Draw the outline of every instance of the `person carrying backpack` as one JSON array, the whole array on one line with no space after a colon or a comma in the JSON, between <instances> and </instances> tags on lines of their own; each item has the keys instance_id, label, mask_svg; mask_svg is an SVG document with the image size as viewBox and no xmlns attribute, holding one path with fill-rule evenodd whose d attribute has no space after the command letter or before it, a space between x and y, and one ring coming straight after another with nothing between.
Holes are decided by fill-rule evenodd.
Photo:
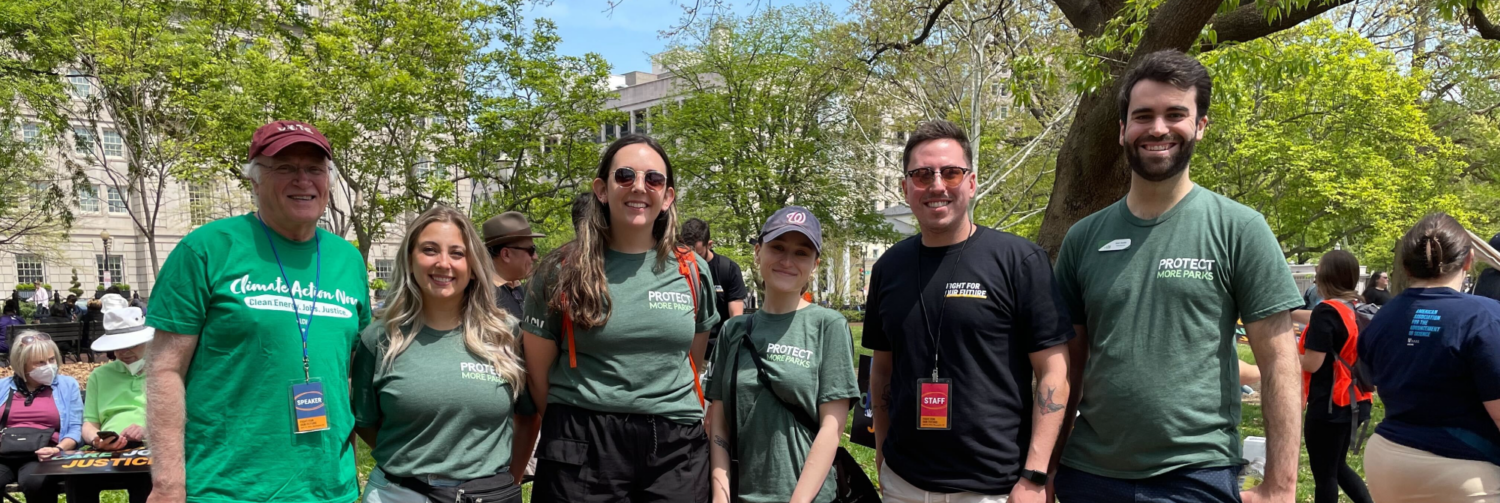
<instances>
[{"instance_id":1,"label":"person carrying backpack","mask_svg":"<svg viewBox=\"0 0 1500 503\"><path fill-rule=\"evenodd\" d=\"M1359 262L1350 252L1335 250L1322 255L1315 273L1315 284L1324 300L1316 305L1299 342L1305 403L1304 438L1313 475L1315 503L1338 503L1340 487L1354 503L1370 503L1371 499L1364 481L1347 463L1346 456L1359 426L1370 420L1372 394L1358 391L1351 366L1356 363L1359 317L1355 310L1361 299L1355 290L1359 275Z\"/></svg>"},{"instance_id":2,"label":"person carrying backpack","mask_svg":"<svg viewBox=\"0 0 1500 503\"><path fill-rule=\"evenodd\" d=\"M706 503L709 499L709 443L703 426L704 408L696 372L702 365L709 330L718 320L708 265L688 248L676 246L675 184L668 156L658 143L646 136L628 135L612 143L603 154L592 184L593 197L576 238L545 258L533 278L523 304L524 354L532 393L543 416L532 501L662 501Z\"/></svg>"}]
</instances>

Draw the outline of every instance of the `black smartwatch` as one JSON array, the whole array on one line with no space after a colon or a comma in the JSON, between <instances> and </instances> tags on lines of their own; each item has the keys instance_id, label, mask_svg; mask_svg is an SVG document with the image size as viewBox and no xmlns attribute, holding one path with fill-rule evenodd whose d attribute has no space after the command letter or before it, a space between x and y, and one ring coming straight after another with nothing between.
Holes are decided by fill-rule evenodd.
<instances>
[{"instance_id":1,"label":"black smartwatch","mask_svg":"<svg viewBox=\"0 0 1500 503\"><path fill-rule=\"evenodd\" d=\"M1023 468L1020 472L1020 478L1031 482L1036 485L1045 487L1048 481L1048 474L1044 472L1026 469Z\"/></svg>"}]
</instances>

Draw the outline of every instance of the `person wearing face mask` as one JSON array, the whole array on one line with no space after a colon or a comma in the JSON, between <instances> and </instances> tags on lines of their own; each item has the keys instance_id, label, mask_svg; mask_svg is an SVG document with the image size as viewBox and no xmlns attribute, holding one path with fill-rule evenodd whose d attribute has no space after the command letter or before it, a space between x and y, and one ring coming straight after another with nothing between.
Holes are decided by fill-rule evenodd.
<instances>
[{"instance_id":1,"label":"person wearing face mask","mask_svg":"<svg viewBox=\"0 0 1500 503\"><path fill-rule=\"evenodd\" d=\"M147 345L153 338L155 330L144 325L144 316L138 307L124 307L127 301L121 296L109 293L100 300L106 307L103 318L104 335L92 343L92 350L99 353L114 352L116 360L103 365L91 372L87 380L89 392L86 397L83 416L82 437L87 444L100 451L117 451L140 446L144 442L146 419L145 370L147 359ZM136 474L94 475L72 479L67 482L68 501L72 503L98 503L100 491L108 489L127 489L131 503L141 503L146 501L152 487L149 473Z\"/></svg>"},{"instance_id":2,"label":"person wearing face mask","mask_svg":"<svg viewBox=\"0 0 1500 503\"><path fill-rule=\"evenodd\" d=\"M497 274L473 225L462 213L443 205L424 212L410 225L397 254L393 295L380 320L363 331L351 369L355 431L371 446L376 468L370 475L363 498L364 503L425 503L431 501L519 503L522 499L519 483L535 438L535 408L526 390L517 319L496 306L492 281Z\"/></svg>"},{"instance_id":3,"label":"person wearing face mask","mask_svg":"<svg viewBox=\"0 0 1500 503\"><path fill-rule=\"evenodd\" d=\"M33 475L40 462L80 445L83 407L79 384L74 378L59 374L60 353L56 344L48 334L32 330L19 332L12 342L10 356L15 376L0 381L0 391L6 399L0 417L0 428L11 429L27 428L45 432L38 437L42 445L31 452L7 453L19 446L0 445L0 486L17 482L28 503L53 503L57 502L58 486L45 477Z\"/></svg>"}]
</instances>

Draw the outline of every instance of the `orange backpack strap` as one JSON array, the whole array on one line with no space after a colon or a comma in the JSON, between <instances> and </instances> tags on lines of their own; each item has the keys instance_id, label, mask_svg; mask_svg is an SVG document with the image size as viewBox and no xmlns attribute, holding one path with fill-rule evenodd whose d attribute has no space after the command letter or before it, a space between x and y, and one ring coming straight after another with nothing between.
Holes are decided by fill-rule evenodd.
<instances>
[{"instance_id":1,"label":"orange backpack strap","mask_svg":"<svg viewBox=\"0 0 1500 503\"><path fill-rule=\"evenodd\" d=\"M1344 345L1340 348L1335 359L1334 378L1332 393L1333 404L1343 407L1350 405L1350 394L1347 389L1354 386L1352 372L1349 366L1355 364L1357 357L1357 347L1358 333L1356 313L1349 305L1339 301L1330 299L1323 302L1332 306L1338 311L1346 329L1347 335ZM1360 401L1368 400L1372 398L1371 394L1359 392L1355 397Z\"/></svg>"},{"instance_id":2,"label":"orange backpack strap","mask_svg":"<svg viewBox=\"0 0 1500 503\"><path fill-rule=\"evenodd\" d=\"M693 317L695 324L698 319L698 281L699 271L697 265L697 261L693 252L685 247L676 247L676 255L680 273L688 283L693 304ZM706 407L698 370L692 357L691 348L687 359L692 371L692 379L701 407Z\"/></svg>"}]
</instances>

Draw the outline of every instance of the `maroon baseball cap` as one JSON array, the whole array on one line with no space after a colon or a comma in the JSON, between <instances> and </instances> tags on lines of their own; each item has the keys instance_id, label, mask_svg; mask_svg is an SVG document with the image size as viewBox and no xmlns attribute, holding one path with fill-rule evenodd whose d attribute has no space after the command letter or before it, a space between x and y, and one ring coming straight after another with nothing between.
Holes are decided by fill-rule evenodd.
<instances>
[{"instance_id":1,"label":"maroon baseball cap","mask_svg":"<svg viewBox=\"0 0 1500 503\"><path fill-rule=\"evenodd\" d=\"M320 148L329 159L333 158L330 144L326 137L313 126L304 122L284 120L270 123L257 129L253 135L248 154L248 160L252 160L261 155L274 156L286 147L303 142L310 143Z\"/></svg>"}]
</instances>

